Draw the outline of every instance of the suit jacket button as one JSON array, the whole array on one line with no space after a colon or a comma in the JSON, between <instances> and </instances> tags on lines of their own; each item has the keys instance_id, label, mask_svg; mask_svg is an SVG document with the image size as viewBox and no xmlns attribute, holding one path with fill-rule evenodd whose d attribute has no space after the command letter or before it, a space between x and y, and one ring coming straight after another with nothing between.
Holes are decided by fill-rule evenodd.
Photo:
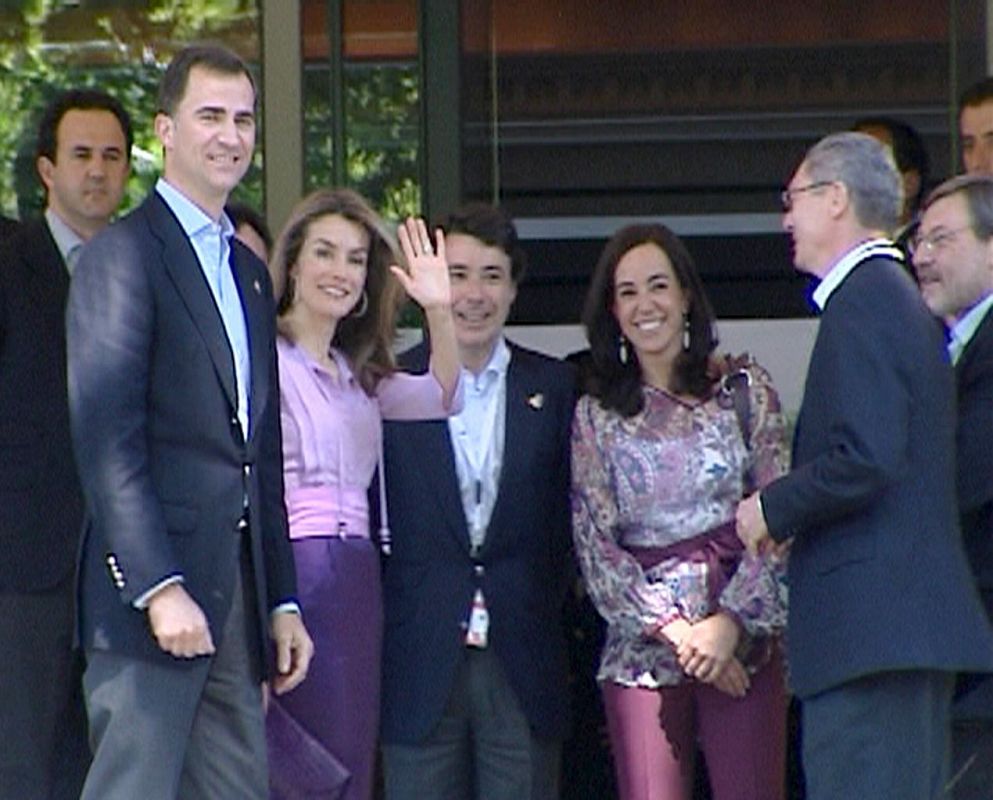
<instances>
[{"instance_id":1,"label":"suit jacket button","mask_svg":"<svg viewBox=\"0 0 993 800\"><path fill-rule=\"evenodd\" d=\"M485 573L485 567L481 564L474 564L473 571L474 575L478 577L482 577Z\"/></svg>"}]
</instances>

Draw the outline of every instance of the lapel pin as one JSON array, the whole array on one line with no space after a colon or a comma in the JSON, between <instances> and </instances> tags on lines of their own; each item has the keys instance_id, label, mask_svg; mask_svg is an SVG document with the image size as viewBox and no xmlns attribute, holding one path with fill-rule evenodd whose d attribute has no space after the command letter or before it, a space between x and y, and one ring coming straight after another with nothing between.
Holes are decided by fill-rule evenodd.
<instances>
[{"instance_id":1,"label":"lapel pin","mask_svg":"<svg viewBox=\"0 0 993 800\"><path fill-rule=\"evenodd\" d=\"M261 295L261 287L260 283L258 279L255 279L253 283L253 287L255 292L260 295Z\"/></svg>"},{"instance_id":2,"label":"lapel pin","mask_svg":"<svg viewBox=\"0 0 993 800\"><path fill-rule=\"evenodd\" d=\"M536 410L540 410L543 406L544 402L544 395L541 393L538 393L531 395L527 398L527 402L530 407Z\"/></svg>"}]
</instances>

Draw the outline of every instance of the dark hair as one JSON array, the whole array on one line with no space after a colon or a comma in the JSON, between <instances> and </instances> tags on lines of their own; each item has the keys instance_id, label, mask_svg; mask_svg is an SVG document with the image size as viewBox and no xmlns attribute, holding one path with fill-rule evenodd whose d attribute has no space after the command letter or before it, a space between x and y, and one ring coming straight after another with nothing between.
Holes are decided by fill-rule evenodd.
<instances>
[{"instance_id":1,"label":"dark hair","mask_svg":"<svg viewBox=\"0 0 993 800\"><path fill-rule=\"evenodd\" d=\"M222 45L214 44L201 44L189 46L179 51L170 62L160 82L157 100L157 112L172 116L185 94L191 70L197 66L212 72L231 76L244 75L250 82L257 101L257 87L253 76L246 63L235 53Z\"/></svg>"},{"instance_id":2,"label":"dark hair","mask_svg":"<svg viewBox=\"0 0 993 800\"><path fill-rule=\"evenodd\" d=\"M993 237L993 176L968 174L957 176L947 180L935 188L927 197L922 210L925 211L938 201L952 195L960 193L964 195L970 217L971 227L977 238L985 241Z\"/></svg>"},{"instance_id":3,"label":"dark hair","mask_svg":"<svg viewBox=\"0 0 993 800\"><path fill-rule=\"evenodd\" d=\"M511 264L511 280L515 285L519 284L525 272L527 264L526 255L520 243L516 229L510 216L501 208L481 202L472 202L464 205L448 216L441 226L446 236L453 234L464 234L477 239L488 246L500 248L509 257Z\"/></svg>"},{"instance_id":4,"label":"dark hair","mask_svg":"<svg viewBox=\"0 0 993 800\"><path fill-rule=\"evenodd\" d=\"M988 101L993 100L993 77L986 77L967 87L960 96L959 101L959 115L961 115L962 110L967 107L973 107L981 105Z\"/></svg>"},{"instance_id":5,"label":"dark hair","mask_svg":"<svg viewBox=\"0 0 993 800\"><path fill-rule=\"evenodd\" d=\"M883 128L891 139L893 156L900 173L916 171L920 179L917 195L910 199L910 209L916 209L920 206L930 180L930 160L922 138L915 128L900 120L886 116L860 118L853 126L854 131L866 132L866 128Z\"/></svg>"},{"instance_id":6,"label":"dark hair","mask_svg":"<svg viewBox=\"0 0 993 800\"><path fill-rule=\"evenodd\" d=\"M267 252L272 252L273 242L267 223L260 213L246 203L233 202L226 206L226 212L236 230L243 225L247 225L255 231L263 241Z\"/></svg>"},{"instance_id":7,"label":"dark hair","mask_svg":"<svg viewBox=\"0 0 993 800\"><path fill-rule=\"evenodd\" d=\"M101 90L93 89L73 89L59 93L44 109L39 121L35 150L35 159L45 157L55 164L58 147L57 135L59 126L64 116L71 110L92 110L109 112L117 118L126 142L125 159L130 160L134 136L131 119L121 103L114 97Z\"/></svg>"},{"instance_id":8,"label":"dark hair","mask_svg":"<svg viewBox=\"0 0 993 800\"><path fill-rule=\"evenodd\" d=\"M390 231L361 195L349 189L320 189L307 196L296 205L277 240L270 264L277 298L277 312L281 317L288 312L294 300L295 282L293 273L311 224L320 218L336 215L364 227L370 239L364 291L367 297L367 307L363 314L350 314L337 324L332 344L346 355L360 384L366 392L371 394L379 380L393 372L395 365L392 349L396 328L396 320L403 297L402 287L389 269L391 265L404 263ZM285 336L290 332L282 324L279 329Z\"/></svg>"},{"instance_id":9,"label":"dark hair","mask_svg":"<svg viewBox=\"0 0 993 800\"><path fill-rule=\"evenodd\" d=\"M709 394L716 379L710 367L710 357L717 344L714 314L691 256L682 242L670 229L660 224L644 224L625 227L617 231L607 243L594 269L582 316L591 350L590 392L607 408L615 410L625 417L633 416L643 408L642 374L636 353L631 350L626 363L622 363L619 355L620 327L613 310L615 298L615 276L617 265L626 253L639 245L650 243L660 248L670 260L676 279L688 299L689 347L676 357L670 390L702 398Z\"/></svg>"}]
</instances>

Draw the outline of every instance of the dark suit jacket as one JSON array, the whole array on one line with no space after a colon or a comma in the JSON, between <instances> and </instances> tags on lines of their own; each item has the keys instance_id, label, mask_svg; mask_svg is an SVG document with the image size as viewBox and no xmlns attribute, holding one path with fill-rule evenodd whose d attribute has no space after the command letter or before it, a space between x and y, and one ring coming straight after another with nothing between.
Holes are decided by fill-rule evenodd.
<instances>
[{"instance_id":1,"label":"dark suit jacket","mask_svg":"<svg viewBox=\"0 0 993 800\"><path fill-rule=\"evenodd\" d=\"M875 257L857 267L827 301L811 358L795 436L793 472L762 490L762 502L771 535L779 541L795 536L790 558L789 656L794 689L802 698L868 674L899 669L984 670L993 667L993 638L970 578L958 527L954 480L955 419L953 377L939 333L914 286L897 261Z\"/></svg>"},{"instance_id":2,"label":"dark suit jacket","mask_svg":"<svg viewBox=\"0 0 993 800\"><path fill-rule=\"evenodd\" d=\"M489 645L499 658L522 709L539 737L563 737L568 723L567 663L561 613L566 586L571 543L569 505L569 439L574 400L574 381L571 369L563 363L512 345L507 378L505 442L499 490L483 547L475 562L470 556L470 543L447 422L387 423L385 427L386 479L393 545L384 580L385 618L382 713L382 738L388 743L416 743L431 732L443 712L464 651L465 621L476 586L482 586L490 616ZM422 346L409 353L401 363L416 373L427 368L427 350Z\"/></svg>"},{"instance_id":3,"label":"dark suit jacket","mask_svg":"<svg viewBox=\"0 0 993 800\"><path fill-rule=\"evenodd\" d=\"M73 571L82 518L82 496L72 456L66 383L65 308L69 284L67 269L43 217L23 225L0 249L0 554L0 592L27 592L48 589L68 579Z\"/></svg>"},{"instance_id":4,"label":"dark suit jacket","mask_svg":"<svg viewBox=\"0 0 993 800\"><path fill-rule=\"evenodd\" d=\"M160 651L134 601L167 576L182 572L187 590L205 611L216 644L231 602L241 540L235 529L247 498L259 633L267 631L268 611L295 594L295 576L284 511L273 308L266 267L236 240L232 241L233 267L244 307L251 353L250 434L246 443L236 416L237 402L233 361L220 316L189 240L165 203L154 191L141 207L94 238L84 250L72 279L68 315L69 392L73 438L87 505L87 519L80 557L80 630L83 646L147 658L173 660Z\"/></svg>"},{"instance_id":5,"label":"dark suit jacket","mask_svg":"<svg viewBox=\"0 0 993 800\"><path fill-rule=\"evenodd\" d=\"M993 312L987 314L959 359L955 369L958 401L957 452L957 489L961 527L967 555L987 614L993 620ZM993 715L993 677L963 676L959 682L959 694L955 706L955 713L971 717L980 716L988 718Z\"/></svg>"},{"instance_id":6,"label":"dark suit jacket","mask_svg":"<svg viewBox=\"0 0 993 800\"><path fill-rule=\"evenodd\" d=\"M0 216L0 241L5 241L16 233L20 228L21 224L19 221L6 217Z\"/></svg>"}]
</instances>

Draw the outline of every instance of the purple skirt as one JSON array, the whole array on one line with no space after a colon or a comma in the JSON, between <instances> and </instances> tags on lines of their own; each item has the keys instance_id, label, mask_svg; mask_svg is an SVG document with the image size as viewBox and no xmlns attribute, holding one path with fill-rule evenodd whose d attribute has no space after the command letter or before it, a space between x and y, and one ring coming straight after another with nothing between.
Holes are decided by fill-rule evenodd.
<instances>
[{"instance_id":1,"label":"purple skirt","mask_svg":"<svg viewBox=\"0 0 993 800\"><path fill-rule=\"evenodd\" d=\"M366 539L328 537L297 539L292 542L304 621L316 647L306 680L301 685L277 700L285 711L351 774L340 797L350 800L371 799L379 719L380 671L383 624L379 554L372 543ZM291 755L270 750L271 771L292 776ZM270 745L275 732L270 721Z\"/></svg>"}]
</instances>

